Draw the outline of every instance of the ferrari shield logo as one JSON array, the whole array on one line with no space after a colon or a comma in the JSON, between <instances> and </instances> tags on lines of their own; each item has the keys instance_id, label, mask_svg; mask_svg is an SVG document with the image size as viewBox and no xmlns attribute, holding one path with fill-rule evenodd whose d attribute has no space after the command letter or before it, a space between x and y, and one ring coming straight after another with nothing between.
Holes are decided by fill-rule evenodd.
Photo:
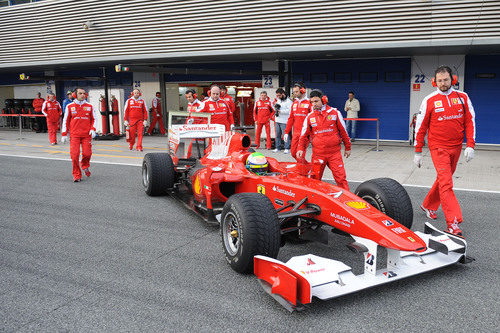
<instances>
[{"instance_id":1,"label":"ferrari shield logo","mask_svg":"<svg viewBox=\"0 0 500 333\"><path fill-rule=\"evenodd\" d=\"M257 192L263 194L265 194L265 186L260 184L258 185L257 186Z\"/></svg>"}]
</instances>

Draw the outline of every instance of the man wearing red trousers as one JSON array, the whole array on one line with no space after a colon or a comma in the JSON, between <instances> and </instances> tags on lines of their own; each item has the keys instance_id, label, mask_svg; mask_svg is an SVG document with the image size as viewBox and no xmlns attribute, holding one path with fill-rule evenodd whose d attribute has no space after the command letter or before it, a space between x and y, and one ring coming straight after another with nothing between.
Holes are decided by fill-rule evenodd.
<instances>
[{"instance_id":1,"label":"man wearing red trousers","mask_svg":"<svg viewBox=\"0 0 500 333\"><path fill-rule=\"evenodd\" d=\"M111 110L112 118L113 134L117 136L121 135L120 134L119 115L119 106L118 101L114 95L111 95Z\"/></svg>"},{"instance_id":2,"label":"man wearing red trousers","mask_svg":"<svg viewBox=\"0 0 500 333\"><path fill-rule=\"evenodd\" d=\"M57 133L59 126L60 118L62 114L62 110L61 106L57 100L54 93L49 93L47 100L43 102L41 112L45 115L46 119L49 137L49 141L51 145L57 145Z\"/></svg>"},{"instance_id":3,"label":"man wearing red trousers","mask_svg":"<svg viewBox=\"0 0 500 333\"><path fill-rule=\"evenodd\" d=\"M69 131L70 139L70 154L73 166L73 182L80 182L82 176L79 159L81 145L82 151L81 167L84 171L86 176L90 177L91 174L89 170L90 160L92 154L91 143L92 138L94 138L96 134L97 119L99 118L99 113L95 110L93 106L86 101L87 94L85 90L81 88L77 88L73 93L74 98L73 102L67 105L64 115L62 127L62 135L61 142L66 143L68 140L67 135Z\"/></svg>"},{"instance_id":4,"label":"man wearing red trousers","mask_svg":"<svg viewBox=\"0 0 500 333\"><path fill-rule=\"evenodd\" d=\"M145 101L140 97L141 93L139 89L134 89L132 93L134 95L126 101L124 109L124 120L125 118L124 125L129 128L129 149L132 150L135 143L136 131L137 133L137 144L136 148L139 152L143 150L142 143L144 127L148 126L147 125L147 107Z\"/></svg>"},{"instance_id":5,"label":"man wearing red trousers","mask_svg":"<svg viewBox=\"0 0 500 333\"><path fill-rule=\"evenodd\" d=\"M318 176L321 180L326 164L330 169L338 186L349 190L342 158L341 145L343 141L345 148L344 157L349 158L351 151L351 144L341 112L327 105L327 98L320 90L313 90L310 95L310 99L313 111L306 116L300 136L297 153L297 159L301 160L305 158L305 151L310 140L312 142L313 152L311 162L314 168L319 167L319 172Z\"/></svg>"},{"instance_id":6,"label":"man wearing red trousers","mask_svg":"<svg viewBox=\"0 0 500 333\"><path fill-rule=\"evenodd\" d=\"M150 135L155 127L157 121L159 124L159 126L161 134L164 135L166 134L166 130L165 130L163 121L161 103L161 94L160 92L156 92L156 96L153 98L152 103L152 118L150 126L147 132Z\"/></svg>"},{"instance_id":7,"label":"man wearing red trousers","mask_svg":"<svg viewBox=\"0 0 500 333\"><path fill-rule=\"evenodd\" d=\"M270 123L270 118L274 115L275 111L268 96L266 91L262 91L260 94L260 99L255 103L253 113L254 120L256 125L256 130L255 143L257 150L260 146L260 142L262 127L265 126L266 134L266 147L269 151L271 148Z\"/></svg>"},{"instance_id":8,"label":"man wearing red trousers","mask_svg":"<svg viewBox=\"0 0 500 333\"><path fill-rule=\"evenodd\" d=\"M467 145L464 153L467 163L474 157L475 137L475 112L469 97L466 93L454 89L453 85L457 83L457 77L453 75L451 69L446 66L441 66L436 69L432 84L438 87L436 91L424 98L417 117L414 162L419 168L422 164L422 149L425 137L428 132L428 143L430 152L437 174L437 178L421 206L428 218L437 219L436 211L441 204L445 216L448 232L462 237L462 232L458 225L463 221L460 206L453 191L453 183L452 176L456 168L460 155L465 134Z\"/></svg>"},{"instance_id":9,"label":"man wearing red trousers","mask_svg":"<svg viewBox=\"0 0 500 333\"><path fill-rule=\"evenodd\" d=\"M291 155L297 160L299 160L296 155L299 142L299 138L304 120L311 110L311 104L309 100L306 96L306 89L304 83L298 82L294 84L292 91L295 98L295 100L292 105L291 112L287 122L286 129L285 128L284 142L288 141L288 138L293 128L291 147Z\"/></svg>"}]
</instances>

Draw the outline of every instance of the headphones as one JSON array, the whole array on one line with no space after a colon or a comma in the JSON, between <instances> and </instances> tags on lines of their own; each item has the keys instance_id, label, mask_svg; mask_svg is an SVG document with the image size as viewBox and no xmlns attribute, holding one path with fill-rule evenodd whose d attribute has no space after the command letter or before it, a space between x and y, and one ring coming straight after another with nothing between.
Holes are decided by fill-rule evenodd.
<instances>
[{"instance_id":1,"label":"headphones","mask_svg":"<svg viewBox=\"0 0 500 333\"><path fill-rule=\"evenodd\" d=\"M140 91L139 92L139 96L142 96L142 94L140 90L138 89L133 89L131 92L129 97L133 97L133 92L136 90Z\"/></svg>"},{"instance_id":2,"label":"headphones","mask_svg":"<svg viewBox=\"0 0 500 333\"><path fill-rule=\"evenodd\" d=\"M453 75L451 68L447 66L441 66L435 71L440 70L439 72L441 72L441 70L444 70L449 73L452 79L451 85L453 86L457 84L458 82L458 77L455 75ZM436 78L436 74L435 74L431 81L431 83L433 87L437 87Z\"/></svg>"},{"instance_id":3,"label":"headphones","mask_svg":"<svg viewBox=\"0 0 500 333\"><path fill-rule=\"evenodd\" d=\"M84 90L85 91L85 99L89 98L88 97L88 93L85 90L86 89L80 88L76 88L72 93L73 98L77 99L75 98L77 98L77 94L76 93L78 89Z\"/></svg>"},{"instance_id":4,"label":"headphones","mask_svg":"<svg viewBox=\"0 0 500 333\"><path fill-rule=\"evenodd\" d=\"M306 92L306 90L305 85L301 82L295 82L294 87L297 86L300 88L299 90L301 94L305 94Z\"/></svg>"},{"instance_id":5,"label":"headphones","mask_svg":"<svg viewBox=\"0 0 500 333\"><path fill-rule=\"evenodd\" d=\"M316 92L320 94L321 96L321 100L324 105L328 104L328 98L322 91L318 89L315 89L311 91L311 95L314 92Z\"/></svg>"},{"instance_id":6,"label":"headphones","mask_svg":"<svg viewBox=\"0 0 500 333\"><path fill-rule=\"evenodd\" d=\"M46 100L48 101L51 99L49 97L51 96L49 95L48 94ZM56 98L55 94L54 97Z\"/></svg>"},{"instance_id":7,"label":"headphones","mask_svg":"<svg viewBox=\"0 0 500 333\"><path fill-rule=\"evenodd\" d=\"M189 94L190 93L192 94L194 99L197 99L197 95L194 89L188 89L185 94Z\"/></svg>"}]
</instances>

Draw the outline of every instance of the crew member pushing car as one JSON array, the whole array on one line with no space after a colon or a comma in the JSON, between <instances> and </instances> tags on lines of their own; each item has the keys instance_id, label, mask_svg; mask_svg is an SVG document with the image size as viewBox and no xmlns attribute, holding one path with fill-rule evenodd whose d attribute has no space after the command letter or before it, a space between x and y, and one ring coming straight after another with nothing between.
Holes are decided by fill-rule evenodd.
<instances>
[{"instance_id":1,"label":"crew member pushing car","mask_svg":"<svg viewBox=\"0 0 500 333\"><path fill-rule=\"evenodd\" d=\"M91 139L96 136L97 119L99 118L99 114L90 103L86 101L87 96L86 91L82 88L77 88L73 94L73 102L67 105L64 115L62 127L62 135L61 142L66 143L68 140L67 136L68 130L70 135L70 154L73 166L73 182L79 182L82 176L79 159L80 153L80 145L82 148L82 152L81 167L89 178L91 174L89 169L92 152L91 145Z\"/></svg>"},{"instance_id":2,"label":"crew member pushing car","mask_svg":"<svg viewBox=\"0 0 500 333\"><path fill-rule=\"evenodd\" d=\"M134 89L132 93L133 95L126 101L124 109L124 123L125 127L129 127L129 149L132 150L135 143L136 134L137 132L137 144L136 148L139 152L143 150L142 143L144 129L147 125L147 109L146 102L140 97L141 93L139 89Z\"/></svg>"},{"instance_id":3,"label":"crew member pushing car","mask_svg":"<svg viewBox=\"0 0 500 333\"><path fill-rule=\"evenodd\" d=\"M341 142L343 142L345 147L344 157L349 158L351 151L351 143L347 133L344 121L340 111L327 105L327 98L320 90L313 90L310 95L310 99L313 111L307 115L304 121L299 141L297 155L297 159L304 159L305 155L305 151L309 142L312 141L312 160L313 168L319 167L318 174L320 180L327 164L330 169L337 185L347 190L350 190L346 178L346 173L344 168L341 150Z\"/></svg>"},{"instance_id":4,"label":"crew member pushing car","mask_svg":"<svg viewBox=\"0 0 500 333\"><path fill-rule=\"evenodd\" d=\"M469 97L466 93L456 90L451 86L457 83L457 77L453 75L451 69L447 66L441 66L436 69L433 81L433 86L437 86L437 90L424 98L417 117L414 162L419 168L422 164L422 149L427 131L429 149L437 174L437 178L421 206L428 218L437 219L436 211L441 204L447 224L447 231L456 235L462 236L462 232L458 225L463 221L460 205L453 191L453 183L452 176L456 168L460 155L465 134L467 144L464 153L467 163L474 157L475 137L475 112Z\"/></svg>"}]
</instances>

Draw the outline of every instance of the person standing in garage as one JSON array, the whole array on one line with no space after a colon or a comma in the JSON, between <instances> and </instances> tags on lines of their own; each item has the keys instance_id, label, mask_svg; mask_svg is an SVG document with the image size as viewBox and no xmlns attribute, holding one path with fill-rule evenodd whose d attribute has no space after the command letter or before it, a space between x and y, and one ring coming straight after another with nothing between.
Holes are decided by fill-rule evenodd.
<instances>
[{"instance_id":1,"label":"person standing in garage","mask_svg":"<svg viewBox=\"0 0 500 333\"><path fill-rule=\"evenodd\" d=\"M287 122L287 125L285 130L284 141L288 141L290 134L292 134L291 149L291 155L298 161L296 153L298 147L300 134L304 120L311 110L311 104L309 100L306 95L306 89L305 85L301 82L296 82L293 87L292 91L294 95L295 99L292 105L291 112Z\"/></svg>"},{"instance_id":2,"label":"person standing in garage","mask_svg":"<svg viewBox=\"0 0 500 333\"><path fill-rule=\"evenodd\" d=\"M461 209L453 190L453 177L461 152L465 132L466 144L464 155L467 163L474 157L475 139L475 112L469 97L466 93L454 89L453 85L457 84L457 77L453 75L450 66L441 66L436 69L432 84L437 87L436 91L425 97L420 107L416 123L416 131L414 163L420 168L423 160L422 151L426 134L427 134L430 153L437 175L435 182L421 205L421 209L425 212L428 218L437 219L436 211L441 204L444 213L448 232L462 237L462 232L458 225L463 222Z\"/></svg>"},{"instance_id":3,"label":"person standing in garage","mask_svg":"<svg viewBox=\"0 0 500 333\"><path fill-rule=\"evenodd\" d=\"M66 97L63 102L62 109L63 114L64 114L66 107L69 104L73 101L72 92L73 91L68 90L66 94Z\"/></svg>"},{"instance_id":4,"label":"person standing in garage","mask_svg":"<svg viewBox=\"0 0 500 333\"><path fill-rule=\"evenodd\" d=\"M266 91L261 91L259 100L254 104L253 115L256 128L255 141L256 149L259 149L260 145L260 141L262 129L263 126L265 126L266 134L266 147L269 151L271 148L271 142L270 119L274 116L275 111L269 98Z\"/></svg>"},{"instance_id":5,"label":"person standing in garage","mask_svg":"<svg viewBox=\"0 0 500 333\"><path fill-rule=\"evenodd\" d=\"M358 118L358 114L360 110L360 105L359 101L355 97L353 90L348 93L348 100L346 100L344 109L347 113L347 118ZM349 135L351 139L351 143L355 141L356 133L356 128L357 120L346 120L346 128Z\"/></svg>"},{"instance_id":6,"label":"person standing in garage","mask_svg":"<svg viewBox=\"0 0 500 333\"><path fill-rule=\"evenodd\" d=\"M210 97L204 101L200 103L200 105L196 111L199 112L204 112L211 113L211 123L216 124L221 124L225 125L227 131L234 129L234 120L233 115L229 106L225 101L220 98L220 89L218 85L212 85L209 91L210 93Z\"/></svg>"},{"instance_id":7,"label":"person standing in garage","mask_svg":"<svg viewBox=\"0 0 500 333\"><path fill-rule=\"evenodd\" d=\"M51 145L57 145L57 132L59 128L60 118L62 114L62 110L61 106L57 100L54 93L50 92L48 95L48 99L42 104L41 112L45 115L48 131L49 137L49 141Z\"/></svg>"},{"instance_id":8,"label":"person standing in garage","mask_svg":"<svg viewBox=\"0 0 500 333\"><path fill-rule=\"evenodd\" d=\"M81 167L88 178L91 174L89 169L92 152L91 141L96 135L96 131L97 121L99 117L99 113L91 104L86 101L87 95L86 91L82 88L77 88L74 92L74 98L73 102L67 105L63 120L62 129L62 135L61 142L65 144L68 140L67 135L69 130L70 138L70 155L72 160L73 170L73 182L80 182L82 177L79 158L80 154L80 145L82 149Z\"/></svg>"},{"instance_id":9,"label":"person standing in garage","mask_svg":"<svg viewBox=\"0 0 500 333\"><path fill-rule=\"evenodd\" d=\"M42 115L42 112L41 112L44 101L44 100L45 99L41 98L41 94L39 91L37 94L37 98L34 99L33 102L34 113L37 115ZM37 128L36 129L36 133L47 132L45 120L45 119L46 118L38 116L40 117L35 117L36 119Z\"/></svg>"},{"instance_id":10,"label":"person standing in garage","mask_svg":"<svg viewBox=\"0 0 500 333\"><path fill-rule=\"evenodd\" d=\"M328 165L338 186L348 190L350 189L346 180L346 174L342 158L341 145L342 141L345 147L344 157L349 158L351 151L351 142L348 136L343 118L340 111L327 105L328 98L319 90L313 90L310 94L310 99L313 111L307 115L304 121L298 144L297 159L301 160L305 158L305 152L310 141L312 142L312 155L311 162L314 168L319 166L319 172L318 176L320 180L323 175L325 167Z\"/></svg>"},{"instance_id":11,"label":"person standing in garage","mask_svg":"<svg viewBox=\"0 0 500 333\"><path fill-rule=\"evenodd\" d=\"M275 146L274 152L278 152L284 147L284 152L285 154L289 153L290 147L291 145L290 138L283 143L283 136L285 132L286 124L290 115L291 108L292 102L287 96L284 89L278 88L276 91L276 99L274 104L275 112L275 125L276 137Z\"/></svg>"},{"instance_id":12,"label":"person standing in garage","mask_svg":"<svg viewBox=\"0 0 500 333\"><path fill-rule=\"evenodd\" d=\"M164 127L162 112L161 101L161 94L160 92L156 92L156 96L153 98L152 103L152 117L151 124L147 132L150 136L158 121L161 135L165 135L166 131Z\"/></svg>"},{"instance_id":13,"label":"person standing in garage","mask_svg":"<svg viewBox=\"0 0 500 333\"><path fill-rule=\"evenodd\" d=\"M230 96L227 92L227 87L224 85L220 85L221 93L221 99L223 99L230 108L232 115L233 113L233 118L237 126L239 123L239 114L235 113L236 107L236 106L233 100L232 96Z\"/></svg>"},{"instance_id":14,"label":"person standing in garage","mask_svg":"<svg viewBox=\"0 0 500 333\"><path fill-rule=\"evenodd\" d=\"M125 127L129 127L129 136L130 134L129 143L129 149L132 150L135 143L136 134L137 136L137 145L136 147L137 151L143 151L142 142L143 137L144 127L147 127L147 115L148 113L146 103L141 97L141 93L139 89L134 89L132 92L132 96L126 101L124 109L124 123Z\"/></svg>"}]
</instances>

